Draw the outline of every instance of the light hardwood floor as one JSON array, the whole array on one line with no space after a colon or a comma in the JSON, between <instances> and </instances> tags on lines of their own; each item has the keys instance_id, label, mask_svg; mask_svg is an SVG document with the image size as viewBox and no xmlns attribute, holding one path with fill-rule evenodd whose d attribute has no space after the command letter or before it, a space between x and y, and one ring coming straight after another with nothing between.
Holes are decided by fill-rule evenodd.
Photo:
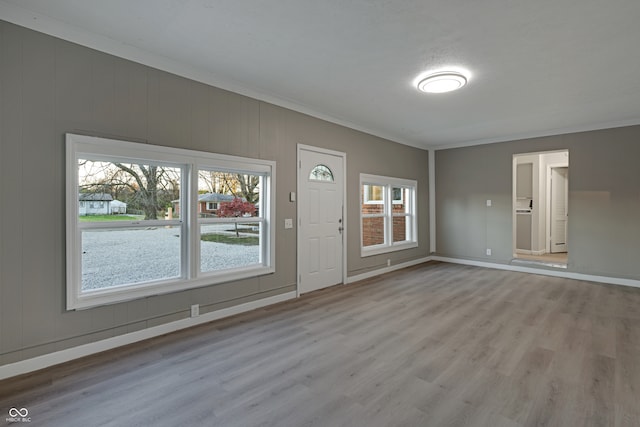
<instances>
[{"instance_id":1,"label":"light hardwood floor","mask_svg":"<svg viewBox=\"0 0 640 427\"><path fill-rule=\"evenodd\" d=\"M640 426L640 290L608 285L442 263L428 263L354 284L327 289L292 301L76 361L26 377L0 382L0 410L5 413L9 406L28 407L33 426L479 426Z\"/></svg>"}]
</instances>

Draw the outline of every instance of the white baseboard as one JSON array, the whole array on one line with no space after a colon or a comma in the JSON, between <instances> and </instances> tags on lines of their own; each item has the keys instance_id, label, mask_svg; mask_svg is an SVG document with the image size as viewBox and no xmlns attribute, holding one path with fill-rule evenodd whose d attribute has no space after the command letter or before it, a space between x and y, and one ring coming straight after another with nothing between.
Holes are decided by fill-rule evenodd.
<instances>
[{"instance_id":1,"label":"white baseboard","mask_svg":"<svg viewBox=\"0 0 640 427\"><path fill-rule=\"evenodd\" d=\"M383 274L401 269L409 267L430 261L432 258L430 257L426 257L398 264L378 269L357 275L348 277L345 284L353 283L362 280L377 276Z\"/></svg>"},{"instance_id":2,"label":"white baseboard","mask_svg":"<svg viewBox=\"0 0 640 427\"><path fill-rule=\"evenodd\" d=\"M10 378L83 357L169 333L226 317L246 312L288 300L296 298L296 291L282 294L226 308L191 318L187 318L161 325L79 346L51 353L6 365L0 366L0 380Z\"/></svg>"},{"instance_id":3,"label":"white baseboard","mask_svg":"<svg viewBox=\"0 0 640 427\"><path fill-rule=\"evenodd\" d=\"M518 254L533 255L538 256L543 255L547 253L546 250L536 250L538 251L520 249L516 249L516 251L514 251Z\"/></svg>"},{"instance_id":4,"label":"white baseboard","mask_svg":"<svg viewBox=\"0 0 640 427\"><path fill-rule=\"evenodd\" d=\"M535 274L579 280L618 285L640 288L640 280L629 279L585 274L581 273L569 272L562 270L550 270L539 268L486 262L438 256L432 256L431 260L467 265L504 270Z\"/></svg>"}]
</instances>

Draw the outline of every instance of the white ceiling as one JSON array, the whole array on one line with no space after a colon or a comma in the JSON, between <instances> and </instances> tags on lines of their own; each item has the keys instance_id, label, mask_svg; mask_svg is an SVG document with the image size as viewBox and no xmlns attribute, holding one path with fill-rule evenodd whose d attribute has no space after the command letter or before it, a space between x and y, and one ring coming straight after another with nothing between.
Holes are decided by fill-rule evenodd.
<instances>
[{"instance_id":1,"label":"white ceiling","mask_svg":"<svg viewBox=\"0 0 640 427\"><path fill-rule=\"evenodd\" d=\"M0 0L0 18L101 50L413 146L428 148L441 148L627 125L640 123L640 0L347 0ZM462 67L472 73L468 86L450 94L425 95L414 88L413 79L423 71Z\"/></svg>"}]
</instances>

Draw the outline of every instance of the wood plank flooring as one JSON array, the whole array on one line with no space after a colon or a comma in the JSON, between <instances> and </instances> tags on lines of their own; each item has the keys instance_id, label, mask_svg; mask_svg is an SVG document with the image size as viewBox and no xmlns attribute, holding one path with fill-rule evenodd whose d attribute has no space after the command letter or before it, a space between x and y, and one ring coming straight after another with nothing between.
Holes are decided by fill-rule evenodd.
<instances>
[{"instance_id":1,"label":"wood plank flooring","mask_svg":"<svg viewBox=\"0 0 640 427\"><path fill-rule=\"evenodd\" d=\"M292 301L143 342L0 383L0 423L4 422L9 407L28 407L33 426L506 426L640 426L640 289L636 289L534 275L434 262L402 270L355 284L323 290Z\"/></svg>"}]
</instances>

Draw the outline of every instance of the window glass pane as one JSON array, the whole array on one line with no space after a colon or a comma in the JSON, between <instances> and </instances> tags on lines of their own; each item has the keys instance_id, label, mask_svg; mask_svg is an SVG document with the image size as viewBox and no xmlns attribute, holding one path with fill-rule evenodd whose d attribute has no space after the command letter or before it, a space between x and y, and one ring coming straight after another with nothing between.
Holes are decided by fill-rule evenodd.
<instances>
[{"instance_id":1,"label":"window glass pane","mask_svg":"<svg viewBox=\"0 0 640 427\"><path fill-rule=\"evenodd\" d=\"M263 215L259 212L262 184L262 177L258 175L225 172L213 170L199 170L197 211L200 218L217 217L234 217L257 216Z\"/></svg>"},{"instance_id":2,"label":"window glass pane","mask_svg":"<svg viewBox=\"0 0 640 427\"><path fill-rule=\"evenodd\" d=\"M393 243L400 242L410 240L409 237L411 235L409 230L410 222L409 217L403 216L399 217L393 217Z\"/></svg>"},{"instance_id":3,"label":"window glass pane","mask_svg":"<svg viewBox=\"0 0 640 427\"><path fill-rule=\"evenodd\" d=\"M174 227L147 227L120 229L106 229L82 231L82 290L84 291L179 277L181 273L180 268L181 242L179 225Z\"/></svg>"},{"instance_id":4,"label":"window glass pane","mask_svg":"<svg viewBox=\"0 0 640 427\"><path fill-rule=\"evenodd\" d=\"M180 168L170 166L97 161L88 159L78 159L78 177L79 211L80 221L87 222L122 220L152 220L168 218L179 218L179 213L175 211L175 205L180 198L180 192L181 172Z\"/></svg>"},{"instance_id":5,"label":"window glass pane","mask_svg":"<svg viewBox=\"0 0 640 427\"><path fill-rule=\"evenodd\" d=\"M200 268L202 272L207 272L235 268L257 264L261 262L260 255L261 223L230 223L222 223L201 225L200 230L201 235L200 248Z\"/></svg>"},{"instance_id":6,"label":"window glass pane","mask_svg":"<svg viewBox=\"0 0 640 427\"><path fill-rule=\"evenodd\" d=\"M392 196L394 207L394 211L403 205L407 199L406 196L408 190L407 188L397 187L393 187L392 190Z\"/></svg>"},{"instance_id":7,"label":"window glass pane","mask_svg":"<svg viewBox=\"0 0 640 427\"><path fill-rule=\"evenodd\" d=\"M380 214L384 213L384 207L383 203L384 197L384 187L376 185L363 185L362 188L361 200L362 204L362 214Z\"/></svg>"},{"instance_id":8,"label":"window glass pane","mask_svg":"<svg viewBox=\"0 0 640 427\"><path fill-rule=\"evenodd\" d=\"M329 181L333 182L334 178L330 168L325 165L320 164L314 167L311 171L309 177L310 180L325 181Z\"/></svg>"},{"instance_id":9,"label":"window glass pane","mask_svg":"<svg viewBox=\"0 0 640 427\"><path fill-rule=\"evenodd\" d=\"M411 213L410 198L412 189L408 188L399 187L395 187L392 189L393 199L393 203L392 210L394 214L403 213Z\"/></svg>"},{"instance_id":10,"label":"window glass pane","mask_svg":"<svg viewBox=\"0 0 640 427\"><path fill-rule=\"evenodd\" d=\"M369 246L383 244L385 243L384 235L384 231L385 217L372 217L367 218L362 218L362 232L363 246Z\"/></svg>"}]
</instances>

